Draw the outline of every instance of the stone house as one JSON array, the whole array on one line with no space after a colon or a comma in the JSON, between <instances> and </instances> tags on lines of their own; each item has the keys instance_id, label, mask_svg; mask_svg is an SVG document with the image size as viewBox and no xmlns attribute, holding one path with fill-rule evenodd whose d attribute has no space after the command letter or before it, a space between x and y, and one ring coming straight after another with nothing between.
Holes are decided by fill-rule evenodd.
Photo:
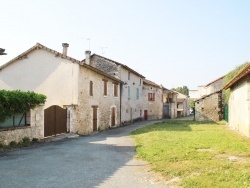
<instances>
[{"instance_id":1,"label":"stone house","mask_svg":"<svg viewBox=\"0 0 250 188\"><path fill-rule=\"evenodd\" d=\"M204 96L201 98L194 101L195 103L195 120L200 121L218 121L222 120L223 116L222 109L223 111L222 100L222 93L221 91L217 91L217 92Z\"/></svg>"},{"instance_id":2,"label":"stone house","mask_svg":"<svg viewBox=\"0 0 250 188\"><path fill-rule=\"evenodd\" d=\"M176 91L170 90L166 88L163 87L163 117L166 118L170 118L172 119L177 117L177 97L178 93Z\"/></svg>"},{"instance_id":3,"label":"stone house","mask_svg":"<svg viewBox=\"0 0 250 188\"><path fill-rule=\"evenodd\" d=\"M184 117L190 115L190 109L189 100L188 96L185 95L181 93L177 92L177 117Z\"/></svg>"},{"instance_id":4,"label":"stone house","mask_svg":"<svg viewBox=\"0 0 250 188\"><path fill-rule=\"evenodd\" d=\"M116 78L122 81L123 83L121 86L121 123L126 124L135 121L141 120L143 117L143 111L144 105L142 87L143 89L143 80L145 77L127 66L110 59L101 56L96 54L91 55L88 50L86 53L86 58L82 61L84 64L88 64L100 70L105 72L111 76Z\"/></svg>"},{"instance_id":5,"label":"stone house","mask_svg":"<svg viewBox=\"0 0 250 188\"><path fill-rule=\"evenodd\" d=\"M143 99L144 103L143 110L143 118L144 120L148 120L161 119L163 116L163 88L159 85L149 80L145 79L143 81Z\"/></svg>"},{"instance_id":6,"label":"stone house","mask_svg":"<svg viewBox=\"0 0 250 188\"><path fill-rule=\"evenodd\" d=\"M229 113L228 112L229 127L234 130L248 137L250 136L250 99L249 101L250 95L250 65L246 67L241 71L225 85L224 89L230 89L231 92L230 95L228 103L228 107Z\"/></svg>"},{"instance_id":7,"label":"stone house","mask_svg":"<svg viewBox=\"0 0 250 188\"><path fill-rule=\"evenodd\" d=\"M7 63L0 67L0 89L13 90L32 91L47 95L47 102L35 112L27 113L34 115L29 115L28 120L33 118L32 123L25 123L26 126L15 126L11 125L8 127L0 123L0 142L3 137L8 140L6 135L15 135L16 141L18 141L25 135L24 132L28 132L29 137L42 138L46 136L50 136L64 132L69 132L81 134L88 134L96 130L103 130L115 126L119 126L121 122L120 107L120 86L122 82L118 79L102 71L82 62L68 56L67 54L68 44L63 43L63 52L60 53L38 43L34 46ZM35 126L39 130L39 134L34 131L29 131ZM60 126L64 127L62 132L58 132ZM64 111L62 117L58 112ZM64 121L60 125L59 120ZM39 120L39 124L34 122ZM22 131L17 131L20 129L25 129Z\"/></svg>"}]
</instances>

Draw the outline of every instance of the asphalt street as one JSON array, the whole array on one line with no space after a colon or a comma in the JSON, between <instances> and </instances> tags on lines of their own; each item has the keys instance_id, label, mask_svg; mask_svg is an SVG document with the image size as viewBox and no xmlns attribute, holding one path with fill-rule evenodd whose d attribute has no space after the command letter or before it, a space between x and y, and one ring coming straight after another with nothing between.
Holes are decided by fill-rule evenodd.
<instances>
[{"instance_id":1,"label":"asphalt street","mask_svg":"<svg viewBox=\"0 0 250 188\"><path fill-rule=\"evenodd\" d=\"M45 145L40 145L36 147L24 148L11 152L7 152L0 155L0 188L6 188L32 187L44 188L71 187L69 188L80 187L138 187L171 187L164 183L164 179L154 173L146 162L135 159L135 142L127 136L134 130L138 128L155 122L145 121L147 122L141 122L131 125L113 129L89 136L82 136L77 138L65 139L59 141L46 143Z\"/></svg>"}]
</instances>

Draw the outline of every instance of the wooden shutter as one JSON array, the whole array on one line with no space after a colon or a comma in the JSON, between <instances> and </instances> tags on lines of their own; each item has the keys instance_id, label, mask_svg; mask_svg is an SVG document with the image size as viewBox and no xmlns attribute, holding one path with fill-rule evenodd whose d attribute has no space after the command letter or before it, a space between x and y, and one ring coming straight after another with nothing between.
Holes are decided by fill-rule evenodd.
<instances>
[{"instance_id":1,"label":"wooden shutter","mask_svg":"<svg viewBox=\"0 0 250 188\"><path fill-rule=\"evenodd\" d=\"M89 92L90 96L93 96L93 83L94 82L90 81Z\"/></svg>"},{"instance_id":2,"label":"wooden shutter","mask_svg":"<svg viewBox=\"0 0 250 188\"><path fill-rule=\"evenodd\" d=\"M114 83L114 96L117 97L118 95L118 84Z\"/></svg>"}]
</instances>

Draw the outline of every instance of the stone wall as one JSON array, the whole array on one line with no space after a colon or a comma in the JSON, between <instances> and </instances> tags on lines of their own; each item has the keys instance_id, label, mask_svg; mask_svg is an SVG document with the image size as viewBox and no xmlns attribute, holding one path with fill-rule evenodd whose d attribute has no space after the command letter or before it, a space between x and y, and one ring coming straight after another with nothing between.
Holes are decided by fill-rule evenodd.
<instances>
[{"instance_id":1,"label":"stone wall","mask_svg":"<svg viewBox=\"0 0 250 188\"><path fill-rule=\"evenodd\" d=\"M83 67L80 67L79 79L78 83L79 93L78 105L75 106L70 109L71 119L72 123L71 127L71 131L80 134L89 134L93 132L93 107L97 107L97 130L103 130L107 129L111 127L112 108L115 108L115 126L120 126L120 85L118 82L118 96L114 96L114 80L108 78ZM107 83L107 96L104 95L104 79ZM90 80L93 84L93 95L90 95Z\"/></svg>"},{"instance_id":2,"label":"stone wall","mask_svg":"<svg viewBox=\"0 0 250 188\"><path fill-rule=\"evenodd\" d=\"M218 93L215 93L195 101L195 120L200 121L219 121L221 120L223 116L222 109L222 93L220 92L216 92Z\"/></svg>"},{"instance_id":3,"label":"stone wall","mask_svg":"<svg viewBox=\"0 0 250 188\"><path fill-rule=\"evenodd\" d=\"M22 138L27 137L31 138L29 139L36 138L40 139L44 138L44 106L39 106L33 110L30 111L30 126L17 127L11 128L0 129L0 143L6 145L13 141L19 142L22 141Z\"/></svg>"}]
</instances>

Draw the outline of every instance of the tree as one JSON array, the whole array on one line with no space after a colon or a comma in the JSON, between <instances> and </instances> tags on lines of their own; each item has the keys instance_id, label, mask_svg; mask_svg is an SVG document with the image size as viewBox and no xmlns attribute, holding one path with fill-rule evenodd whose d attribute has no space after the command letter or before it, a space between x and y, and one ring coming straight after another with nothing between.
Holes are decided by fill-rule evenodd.
<instances>
[{"instance_id":1,"label":"tree","mask_svg":"<svg viewBox=\"0 0 250 188\"><path fill-rule=\"evenodd\" d=\"M184 87L178 87L174 89L176 91L185 95L189 96L189 90L187 86L182 86Z\"/></svg>"}]
</instances>

